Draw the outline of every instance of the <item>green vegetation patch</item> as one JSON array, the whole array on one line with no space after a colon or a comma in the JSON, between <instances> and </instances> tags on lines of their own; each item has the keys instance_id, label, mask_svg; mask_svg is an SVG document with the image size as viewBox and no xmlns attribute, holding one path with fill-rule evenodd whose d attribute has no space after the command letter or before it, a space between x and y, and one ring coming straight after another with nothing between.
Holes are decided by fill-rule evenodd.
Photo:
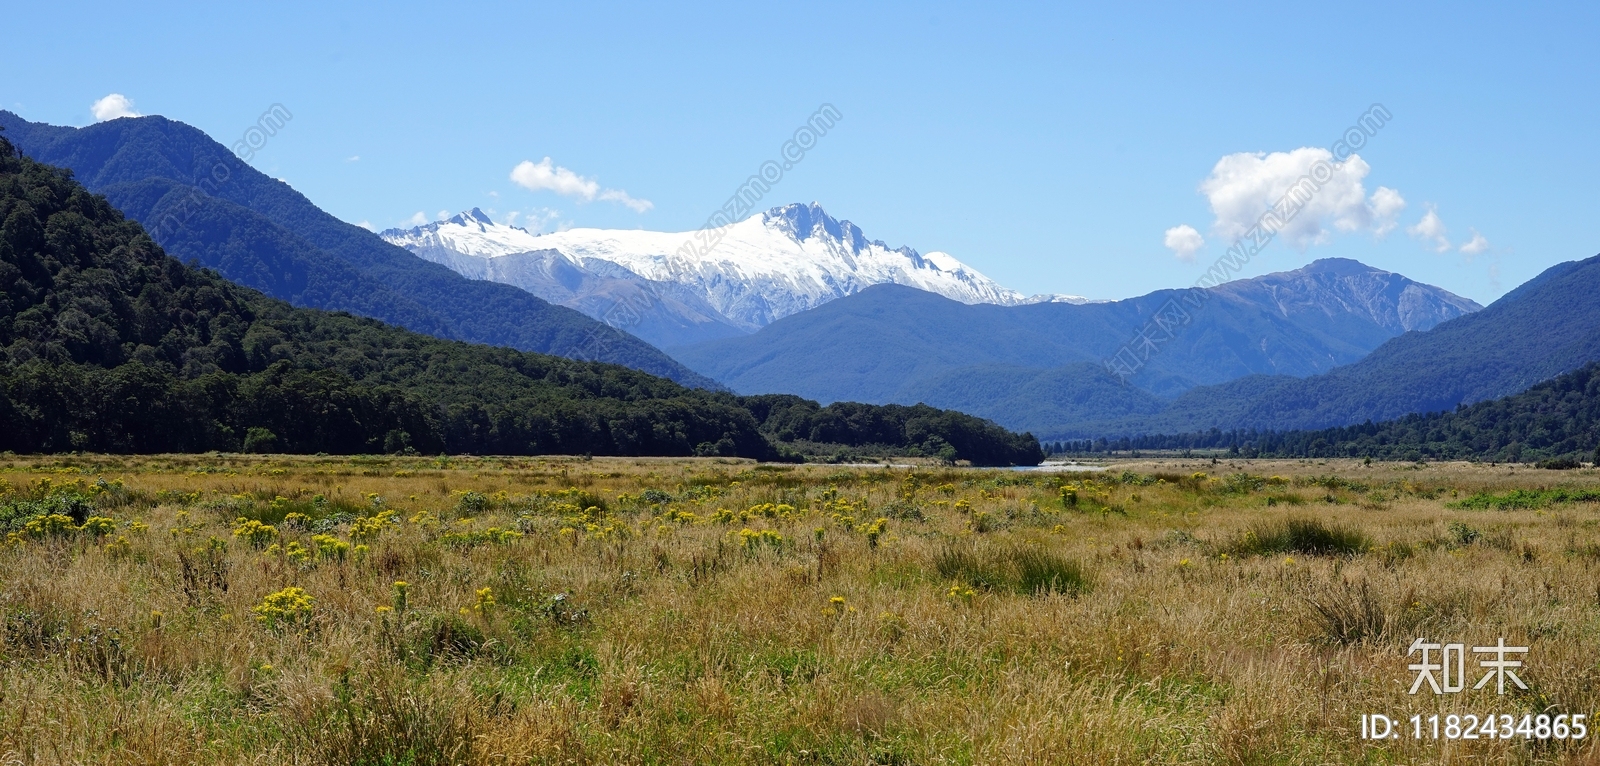
<instances>
[{"instance_id":1,"label":"green vegetation patch","mask_svg":"<svg viewBox=\"0 0 1600 766\"><path fill-rule=\"evenodd\" d=\"M1371 546L1370 538L1353 526L1332 525L1317 520L1292 518L1258 522L1252 525L1225 550L1232 555L1267 555L1283 553L1299 553L1309 555L1356 555Z\"/></svg>"},{"instance_id":2,"label":"green vegetation patch","mask_svg":"<svg viewBox=\"0 0 1600 766\"><path fill-rule=\"evenodd\" d=\"M1584 502L1600 502L1600 490L1589 490L1562 488L1554 489L1519 489L1501 494L1480 492L1458 502L1450 504L1450 508L1477 510L1511 510L1544 508L1554 504Z\"/></svg>"}]
</instances>

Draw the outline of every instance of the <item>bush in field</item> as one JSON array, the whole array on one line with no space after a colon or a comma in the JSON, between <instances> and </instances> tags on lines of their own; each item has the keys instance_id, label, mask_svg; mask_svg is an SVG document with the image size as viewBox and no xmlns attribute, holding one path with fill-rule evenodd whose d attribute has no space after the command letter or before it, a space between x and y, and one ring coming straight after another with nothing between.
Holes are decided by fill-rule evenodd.
<instances>
[{"instance_id":1,"label":"bush in field","mask_svg":"<svg viewBox=\"0 0 1600 766\"><path fill-rule=\"evenodd\" d=\"M1228 547L1226 552L1236 555L1266 555L1282 553L1299 553L1309 555L1355 555L1370 547L1370 539L1355 527L1332 525L1309 519L1284 519L1259 522L1253 525Z\"/></svg>"},{"instance_id":2,"label":"bush in field","mask_svg":"<svg viewBox=\"0 0 1600 766\"><path fill-rule=\"evenodd\" d=\"M287 587L279 591L266 595L261 604L252 609L256 616L257 621L274 630L303 626L309 624L314 609L315 599L299 587Z\"/></svg>"},{"instance_id":3,"label":"bush in field","mask_svg":"<svg viewBox=\"0 0 1600 766\"><path fill-rule=\"evenodd\" d=\"M1568 458L1558 458L1552 459L1542 460L1536 463L1535 467L1540 469L1557 470L1568 470L1577 469L1582 467L1582 463L1574 459Z\"/></svg>"},{"instance_id":4,"label":"bush in field","mask_svg":"<svg viewBox=\"0 0 1600 766\"><path fill-rule=\"evenodd\" d=\"M972 545L950 544L935 555L934 566L941 578L978 589L1011 592L1026 595L1038 595L1054 593L1074 595L1087 591L1090 585L1087 571L1078 563L1037 547L1019 546L998 550L984 550Z\"/></svg>"}]
</instances>

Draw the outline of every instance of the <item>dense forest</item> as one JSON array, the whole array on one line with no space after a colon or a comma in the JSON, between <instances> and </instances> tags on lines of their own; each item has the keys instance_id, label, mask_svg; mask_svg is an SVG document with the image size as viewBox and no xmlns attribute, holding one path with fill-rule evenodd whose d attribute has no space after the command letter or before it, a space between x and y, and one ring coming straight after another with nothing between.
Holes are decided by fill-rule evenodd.
<instances>
[{"instance_id":1,"label":"dense forest","mask_svg":"<svg viewBox=\"0 0 1600 766\"><path fill-rule=\"evenodd\" d=\"M1395 420L1319 430L1275 431L1235 430L1111 439L1066 441L1050 444L1054 452L1220 449L1247 456L1274 457L1364 457L1409 460L1434 459L1516 462L1600 460L1600 363L1593 363L1508 397L1461 406L1450 412L1408 415Z\"/></svg>"},{"instance_id":2,"label":"dense forest","mask_svg":"<svg viewBox=\"0 0 1600 766\"><path fill-rule=\"evenodd\" d=\"M1043 457L1036 440L970 416L926 408L888 408L846 404L823 406L793 397L749 397L691 388L625 367L434 338L344 313L297 308L168 257L143 229L62 171L24 157L0 134L0 449L31 452L87 451L130 452L252 451L353 453L396 452L503 454L721 455L773 459L798 457L784 442L799 439L850 446L883 445L993 465L1036 463Z\"/></svg>"},{"instance_id":3,"label":"dense forest","mask_svg":"<svg viewBox=\"0 0 1600 766\"><path fill-rule=\"evenodd\" d=\"M822 408L815 402L791 395L760 395L740 398L761 423L761 431L782 443L802 442L821 445L873 445L897 448L898 453L942 458L948 461L963 459L982 465L1033 465L1044 459L1041 447L1032 435L1007 432L991 422L953 410L943 410L921 404L910 406L837 402Z\"/></svg>"}]
</instances>

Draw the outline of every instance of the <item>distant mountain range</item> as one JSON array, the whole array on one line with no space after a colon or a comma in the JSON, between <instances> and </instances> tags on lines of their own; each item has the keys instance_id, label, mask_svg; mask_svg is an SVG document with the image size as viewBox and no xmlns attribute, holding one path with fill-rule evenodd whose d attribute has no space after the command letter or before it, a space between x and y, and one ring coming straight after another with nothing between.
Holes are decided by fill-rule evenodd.
<instances>
[{"instance_id":1,"label":"distant mountain range","mask_svg":"<svg viewBox=\"0 0 1600 766\"><path fill-rule=\"evenodd\" d=\"M816 203L779 206L714 231L670 233L632 230L574 229L541 235L493 221L479 209L409 230L390 229L380 235L388 241L467 276L515 285L550 301L574 308L665 348L742 335L781 319L880 284L906 285L966 304L1017 305L1044 302L1085 303L1084 297L1056 295L1025 296L1000 285L944 252L919 253L909 247L891 248L882 241L869 241L857 225L831 217ZM685 250L688 243L708 243L709 247Z\"/></svg>"},{"instance_id":2,"label":"distant mountain range","mask_svg":"<svg viewBox=\"0 0 1600 766\"><path fill-rule=\"evenodd\" d=\"M1351 260L1328 258L1294 270L1213 287L1203 309L1124 387L1102 365L1158 310L1180 291L1161 291L1129 300L1075 305L1056 303L1012 306L966 305L923 291L891 285L879 286L773 323L753 335L670 349L680 361L743 392L787 392L825 401L920 402L959 409L1052 439L1080 424L1163 412L1170 399L1195 387L1264 374L1309 377L1358 360L1391 338L1478 311L1476 302Z\"/></svg>"},{"instance_id":3,"label":"distant mountain range","mask_svg":"<svg viewBox=\"0 0 1600 766\"><path fill-rule=\"evenodd\" d=\"M0 124L9 140L33 159L72 169L79 181L143 224L170 255L214 269L233 280L299 306L348 311L439 337L621 364L697 387L719 388L640 339L513 287L469 279L387 243L374 234L330 216L286 184L256 171L198 129L161 117L121 118L79 129L32 123L0 110Z\"/></svg>"},{"instance_id":4,"label":"distant mountain range","mask_svg":"<svg viewBox=\"0 0 1600 766\"><path fill-rule=\"evenodd\" d=\"M1043 438L1191 433L1213 429L1318 429L1394 419L1410 414L1437 412L1514 394L1600 359L1600 255L1580 261L1557 264L1478 312L1441 323L1428 332L1410 332L1390 340L1359 361L1313 377L1250 376L1219 385L1192 389L1158 410L1132 415L1087 419L1044 433Z\"/></svg>"}]
</instances>

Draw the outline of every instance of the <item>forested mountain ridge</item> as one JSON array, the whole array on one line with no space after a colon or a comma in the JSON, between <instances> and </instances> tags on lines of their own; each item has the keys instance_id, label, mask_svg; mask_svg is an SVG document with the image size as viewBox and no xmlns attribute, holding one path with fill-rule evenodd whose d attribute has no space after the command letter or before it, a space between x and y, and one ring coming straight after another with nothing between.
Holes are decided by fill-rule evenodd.
<instances>
[{"instance_id":1,"label":"forested mountain ridge","mask_svg":"<svg viewBox=\"0 0 1600 766\"><path fill-rule=\"evenodd\" d=\"M473 341L569 357L618 363L698 387L720 388L719 384L692 371L638 338L511 286L472 280L383 241L377 235L327 214L283 182L260 173L197 128L158 116L116 119L77 129L29 122L0 109L0 125L15 144L35 160L72 169L83 184L141 223L170 255L217 270L224 277L296 305L351 312L443 338Z\"/></svg>"},{"instance_id":2,"label":"forested mountain ridge","mask_svg":"<svg viewBox=\"0 0 1600 766\"><path fill-rule=\"evenodd\" d=\"M1313 458L1346 457L1417 460L1422 459L1527 462L1555 459L1580 461L1600 457L1600 362L1559 376L1508 397L1461 406L1454 411L1409 415L1395 420L1319 430L1280 432L1232 431L1145 437L1105 443L1108 448L1133 449L1204 449L1225 448L1250 456L1308 457Z\"/></svg>"},{"instance_id":3,"label":"forested mountain ridge","mask_svg":"<svg viewBox=\"0 0 1600 766\"><path fill-rule=\"evenodd\" d=\"M81 450L124 452L239 450L348 453L404 450L510 454L729 455L774 459L783 453L769 433L798 425L847 445L893 437L900 446L951 446L956 457L994 465L1039 460L1038 442L966 415L931 410L908 412L876 408L870 417L797 399L778 403L695 389L620 366L438 339L347 314L297 308L168 257L141 227L59 170L18 155L0 133L0 448L27 452Z\"/></svg>"}]
</instances>

